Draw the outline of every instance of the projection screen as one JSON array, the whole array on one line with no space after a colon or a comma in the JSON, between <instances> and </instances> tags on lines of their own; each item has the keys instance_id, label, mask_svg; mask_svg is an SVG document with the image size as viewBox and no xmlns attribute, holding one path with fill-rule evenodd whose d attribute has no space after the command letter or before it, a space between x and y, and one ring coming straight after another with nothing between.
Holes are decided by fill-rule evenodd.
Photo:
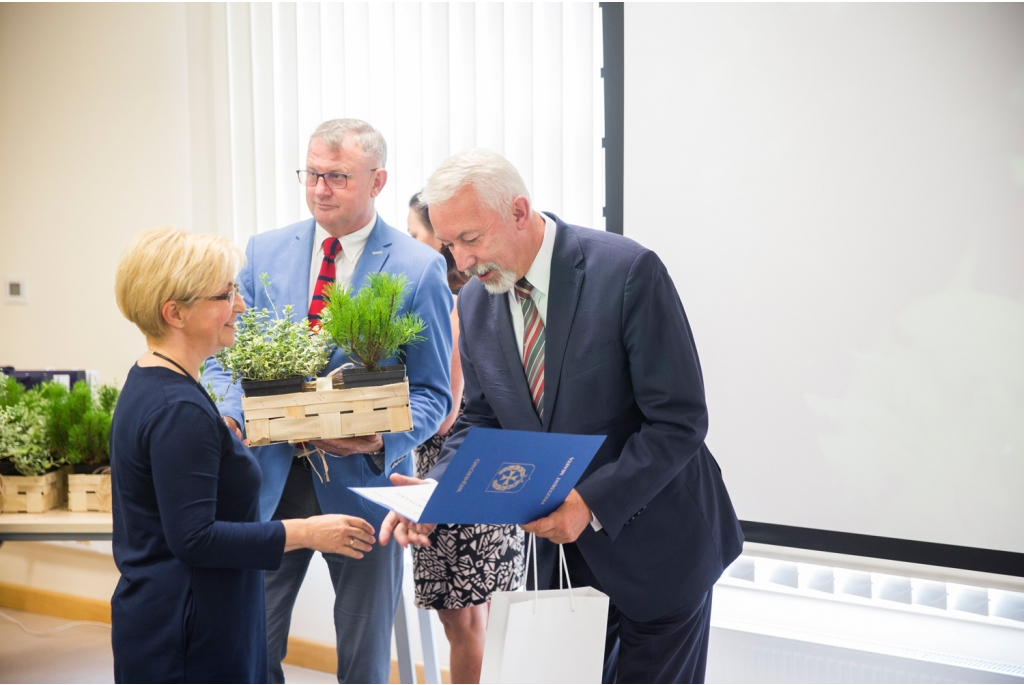
<instances>
[{"instance_id":1,"label":"projection screen","mask_svg":"<svg viewBox=\"0 0 1024 685\"><path fill-rule=\"evenodd\" d=\"M710 417L709 446L721 464L741 520L1024 553L1024 6L1016 4L625 4L624 234L655 250L669 267L691 322L703 366Z\"/></svg>"}]
</instances>

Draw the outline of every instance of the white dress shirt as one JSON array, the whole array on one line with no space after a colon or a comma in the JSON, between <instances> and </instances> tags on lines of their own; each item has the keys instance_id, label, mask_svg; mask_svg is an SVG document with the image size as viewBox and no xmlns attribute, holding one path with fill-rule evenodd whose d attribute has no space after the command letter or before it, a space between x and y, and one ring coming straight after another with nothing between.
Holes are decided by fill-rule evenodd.
<instances>
[{"instance_id":1,"label":"white dress shirt","mask_svg":"<svg viewBox=\"0 0 1024 685\"><path fill-rule=\"evenodd\" d=\"M542 323L546 326L547 318L547 301L550 290L551 267L556 230L555 222L548 215L540 214L545 220L544 234L540 248L530 268L525 277L533 288L531 296L537 309ZM521 361L524 356L523 344L525 322L522 307L513 288L507 295L514 329Z\"/></svg>"},{"instance_id":2,"label":"white dress shirt","mask_svg":"<svg viewBox=\"0 0 1024 685\"><path fill-rule=\"evenodd\" d=\"M335 259L336 271L335 283L339 288L350 285L355 268L377 219L375 212L369 223L361 229L340 238L341 250ZM317 223L315 230L311 262L308 298L308 304L311 304L324 256L323 241L332 236Z\"/></svg>"},{"instance_id":3,"label":"white dress shirt","mask_svg":"<svg viewBox=\"0 0 1024 685\"><path fill-rule=\"evenodd\" d=\"M546 215L541 214L545 220L544 234L540 248L532 264L525 277L533 288L531 296L543 324L547 326L547 301L550 290L551 269L556 230L556 222ZM518 348L521 360L524 358L524 331L525 325L523 311L513 288L507 295ZM591 527L596 531L600 531L602 526L592 511ZM549 388L550 384L544 383Z\"/></svg>"}]
</instances>

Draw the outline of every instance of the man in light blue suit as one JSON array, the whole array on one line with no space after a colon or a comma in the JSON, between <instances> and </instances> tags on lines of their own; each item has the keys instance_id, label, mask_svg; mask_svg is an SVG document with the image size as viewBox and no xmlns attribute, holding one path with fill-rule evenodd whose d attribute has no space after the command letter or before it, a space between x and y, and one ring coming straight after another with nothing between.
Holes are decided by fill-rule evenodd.
<instances>
[{"instance_id":1,"label":"man in light blue suit","mask_svg":"<svg viewBox=\"0 0 1024 685\"><path fill-rule=\"evenodd\" d=\"M386 183L386 144L381 134L366 123L352 118L326 121L314 133L309 143L306 169L298 171L313 218L251 238L246 249L247 262L239 277L240 292L249 308L292 305L296 316L316 317L320 309L320 294L331 273L339 286L362 287L368 274L383 271L406 274L411 284L402 312L414 311L426 322L425 341L404 348L414 429L410 432L315 442L328 453L329 480L313 472L308 461L297 457L294 446L278 444L253 449L263 473L260 500L264 520L306 517L323 512L360 516L378 530L387 511L351 493L349 486L384 486L392 474L412 475L414 466L411 450L434 434L451 409L450 368L452 340L450 314L453 304L441 255L385 223L376 213L373 202ZM324 554L336 592L334 610L340 683L386 683L390 672L390 638L402 583L402 549L376 546L361 559ZM293 606L312 555L311 549L287 552L278 571L266 573L268 635L271 682L283 682L281 663L285 655ZM230 374L210 359L202 382L212 381L216 393L226 396L219 406L227 424L237 431L243 424L240 384L230 384ZM344 353L335 350L324 373L350 361ZM259 276L267 273L270 283L265 293Z\"/></svg>"}]
</instances>

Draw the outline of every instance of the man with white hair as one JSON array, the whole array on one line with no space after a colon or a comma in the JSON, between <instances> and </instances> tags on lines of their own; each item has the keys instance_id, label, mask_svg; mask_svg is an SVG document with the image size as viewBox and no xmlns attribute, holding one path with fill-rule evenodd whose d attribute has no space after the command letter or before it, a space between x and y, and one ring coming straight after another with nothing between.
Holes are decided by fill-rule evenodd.
<instances>
[{"instance_id":1,"label":"man with white hair","mask_svg":"<svg viewBox=\"0 0 1024 685\"><path fill-rule=\"evenodd\" d=\"M386 510L355 495L348 486L384 486L391 474L411 474L415 466L409 452L432 436L451 411L450 366L452 340L450 317L452 302L445 261L439 253L386 224L375 212L375 199L387 181L385 140L378 130L358 119L336 119L322 123L310 137L305 168L296 171L313 218L252 237L246 249L247 262L239 277L240 292L248 307L282 310L288 304L315 324L324 305L323 292L329 282L357 290L365 284L367 275L383 271L406 275L412 284L401 312L414 311L425 321L426 340L403 349L409 383L413 430L409 432L314 442L328 453L329 474L314 474L302 451L286 443L253 449L262 470L260 502L263 519L304 518L322 513L344 513L362 518L379 532ZM335 590L334 613L340 683L387 683L390 675L390 638L401 589L403 559L401 550L379 547L357 558L324 554ZM286 654L292 609L313 553L310 549L285 553L280 569L266 573L267 632L271 682L283 682L282 661ZM229 425L237 432L243 424L240 386L211 358L203 382L213 380L216 392L227 395L219 406ZM351 360L341 351L335 350L323 374ZM268 294L259 282L265 272L269 277Z\"/></svg>"},{"instance_id":2,"label":"man with white hair","mask_svg":"<svg viewBox=\"0 0 1024 685\"><path fill-rule=\"evenodd\" d=\"M477 277L465 286L458 301L466 407L429 478L439 478L469 430L474 426L534 431L607 435L606 441L566 501L553 513L523 527L540 538L540 587L557 586L557 544L564 545L573 583L599 588L610 596L604 682L703 682L708 641L712 585L741 551L742 534L718 466L704 443L708 421L698 357L685 313L669 274L656 254L621 236L570 225L553 215L534 212L521 176L506 159L487 150L472 150L450 157L431 177L421 195L438 238L450 248L459 269ZM425 544L431 525L415 525L391 512L380 533L382 545L393 535L400 544ZM416 480L393 475L392 482L405 485Z\"/></svg>"}]
</instances>

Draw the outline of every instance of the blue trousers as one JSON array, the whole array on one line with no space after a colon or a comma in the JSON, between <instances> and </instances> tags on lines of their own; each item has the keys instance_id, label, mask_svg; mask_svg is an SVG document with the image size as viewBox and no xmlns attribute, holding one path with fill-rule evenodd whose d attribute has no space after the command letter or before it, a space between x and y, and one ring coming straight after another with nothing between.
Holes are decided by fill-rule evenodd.
<instances>
[{"instance_id":1,"label":"blue trousers","mask_svg":"<svg viewBox=\"0 0 1024 685\"><path fill-rule=\"evenodd\" d=\"M384 547L377 545L360 560L333 554L325 554L334 589L334 617L338 663L337 677L339 683L387 683L390 675L391 657L391 634L400 596L403 567L402 548L395 543ZM301 549L285 553L279 570L265 574L269 668L271 683L284 683L284 676L281 664L287 653L287 643L293 607L313 554L313 550ZM297 460L293 465L274 519L304 518L321 514L312 482L313 474Z\"/></svg>"},{"instance_id":2,"label":"blue trousers","mask_svg":"<svg viewBox=\"0 0 1024 685\"><path fill-rule=\"evenodd\" d=\"M603 676L603 683L704 683L709 642L712 593L711 589L689 604L651 621L633 621L621 613L610 597ZM575 544L566 544L564 548L572 586L590 586L603 591ZM549 587L559 587L556 575Z\"/></svg>"}]
</instances>

